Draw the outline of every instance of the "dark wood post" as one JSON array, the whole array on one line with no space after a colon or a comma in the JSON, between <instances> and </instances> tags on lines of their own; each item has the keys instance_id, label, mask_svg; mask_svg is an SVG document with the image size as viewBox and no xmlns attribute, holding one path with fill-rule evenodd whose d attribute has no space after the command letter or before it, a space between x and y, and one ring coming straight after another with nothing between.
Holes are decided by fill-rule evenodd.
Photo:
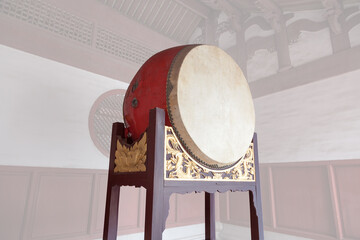
<instances>
[{"instance_id":1,"label":"dark wood post","mask_svg":"<svg viewBox=\"0 0 360 240\"><path fill-rule=\"evenodd\" d=\"M216 194L212 193L205 192L205 240L215 240L216 238L215 218L215 195Z\"/></svg>"},{"instance_id":2,"label":"dark wood post","mask_svg":"<svg viewBox=\"0 0 360 240\"><path fill-rule=\"evenodd\" d=\"M264 239L263 230L263 226L262 207L261 198L260 179L259 164L258 159L258 155L257 136L255 132L254 135L253 140L254 148L254 152L255 170L256 174L255 189L254 191L249 191L250 214L251 234L251 239L254 240L262 240Z\"/></svg>"},{"instance_id":3,"label":"dark wood post","mask_svg":"<svg viewBox=\"0 0 360 240\"><path fill-rule=\"evenodd\" d=\"M150 110L148 137L147 170L149 174L146 198L145 228L145 240L158 240L162 239L162 235L165 225L163 218L164 212L164 156L165 126L165 114L164 110L157 108Z\"/></svg>"},{"instance_id":4,"label":"dark wood post","mask_svg":"<svg viewBox=\"0 0 360 240\"><path fill-rule=\"evenodd\" d=\"M121 123L113 123L110 155L107 188L107 192L105 212L105 216L103 234L103 240L116 240L117 235L118 215L119 198L120 190L120 185L113 182L114 166L115 155L117 139L117 136L123 136L124 132L124 125Z\"/></svg>"}]
</instances>

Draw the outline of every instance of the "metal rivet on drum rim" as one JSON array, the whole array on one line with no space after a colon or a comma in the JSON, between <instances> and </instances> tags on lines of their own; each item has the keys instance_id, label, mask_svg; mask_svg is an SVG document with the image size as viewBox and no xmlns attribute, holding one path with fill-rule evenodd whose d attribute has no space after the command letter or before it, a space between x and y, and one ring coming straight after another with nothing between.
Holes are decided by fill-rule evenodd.
<instances>
[{"instance_id":1,"label":"metal rivet on drum rim","mask_svg":"<svg viewBox=\"0 0 360 240\"><path fill-rule=\"evenodd\" d=\"M132 87L132 92L134 92L138 86L139 83L138 80L136 80Z\"/></svg>"},{"instance_id":2,"label":"metal rivet on drum rim","mask_svg":"<svg viewBox=\"0 0 360 240\"><path fill-rule=\"evenodd\" d=\"M138 106L138 100L135 98L133 98L132 103L132 107L135 108Z\"/></svg>"}]
</instances>

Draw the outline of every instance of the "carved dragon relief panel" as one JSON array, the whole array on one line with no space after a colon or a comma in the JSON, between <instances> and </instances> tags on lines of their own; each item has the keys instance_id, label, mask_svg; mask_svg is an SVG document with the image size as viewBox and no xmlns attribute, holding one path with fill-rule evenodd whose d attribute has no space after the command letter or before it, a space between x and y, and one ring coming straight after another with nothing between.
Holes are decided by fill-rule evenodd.
<instances>
[{"instance_id":1,"label":"carved dragon relief panel","mask_svg":"<svg viewBox=\"0 0 360 240\"><path fill-rule=\"evenodd\" d=\"M165 132L165 162L164 173L165 180L186 180L227 181L251 182L255 181L255 172L254 153L253 144L250 145L244 157L234 166L226 170L216 171L205 168L192 159L185 151L177 139L171 127L166 127Z\"/></svg>"}]
</instances>

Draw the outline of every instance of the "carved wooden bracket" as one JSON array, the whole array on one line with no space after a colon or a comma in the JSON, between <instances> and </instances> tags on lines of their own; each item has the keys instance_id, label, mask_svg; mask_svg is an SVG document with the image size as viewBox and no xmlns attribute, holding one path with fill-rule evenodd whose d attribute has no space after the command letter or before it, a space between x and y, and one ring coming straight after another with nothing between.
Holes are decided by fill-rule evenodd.
<instances>
[{"instance_id":1,"label":"carved wooden bracket","mask_svg":"<svg viewBox=\"0 0 360 240\"><path fill-rule=\"evenodd\" d=\"M321 0L322 3L326 10L327 15L330 28L331 29L333 33L338 34L342 33L342 27L340 22L339 19L340 16L343 12L342 6L338 0Z\"/></svg>"},{"instance_id":2,"label":"carved wooden bracket","mask_svg":"<svg viewBox=\"0 0 360 240\"><path fill-rule=\"evenodd\" d=\"M273 29L277 32L281 32L285 26L284 21L284 19L282 11L273 1L269 0L257 0L255 3L258 9L262 11L264 15L264 17L271 25Z\"/></svg>"},{"instance_id":3,"label":"carved wooden bracket","mask_svg":"<svg viewBox=\"0 0 360 240\"><path fill-rule=\"evenodd\" d=\"M117 142L117 146L115 154L115 166L114 171L115 173L128 172L142 172L146 171L146 165L145 167L147 149L147 145L146 132L145 132L139 141L133 144L135 145L129 146L118 139Z\"/></svg>"}]
</instances>

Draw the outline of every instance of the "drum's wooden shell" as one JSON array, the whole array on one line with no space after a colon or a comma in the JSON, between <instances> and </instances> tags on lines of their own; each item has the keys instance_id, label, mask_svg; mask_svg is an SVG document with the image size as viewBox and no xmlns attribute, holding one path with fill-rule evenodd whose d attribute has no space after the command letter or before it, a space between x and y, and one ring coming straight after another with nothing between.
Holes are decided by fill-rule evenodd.
<instances>
[{"instance_id":1,"label":"drum's wooden shell","mask_svg":"<svg viewBox=\"0 0 360 240\"><path fill-rule=\"evenodd\" d=\"M150 58L139 70L130 84L125 96L123 109L125 123L133 140L138 139L148 126L148 114L150 109L157 107L166 109L166 125L172 126L179 141L193 159L202 165L213 170L222 170L233 166L245 153L250 144L254 130L255 120L254 109L250 90L241 70L232 58L222 50L214 46L202 45L187 45L164 50ZM222 103L218 102L216 98L221 98ZM219 107L219 115L215 110Z\"/></svg>"},{"instance_id":2,"label":"drum's wooden shell","mask_svg":"<svg viewBox=\"0 0 360 240\"><path fill-rule=\"evenodd\" d=\"M168 74L172 61L178 52L186 46L180 46L165 50L156 54L146 61L136 74L128 87L124 100L123 109L123 113L125 124L133 140L138 139L148 126L149 120L149 110L158 107L166 110L166 83ZM166 125L171 127L167 112L166 113ZM137 106L135 106L135 101L137 101Z\"/></svg>"}]
</instances>

